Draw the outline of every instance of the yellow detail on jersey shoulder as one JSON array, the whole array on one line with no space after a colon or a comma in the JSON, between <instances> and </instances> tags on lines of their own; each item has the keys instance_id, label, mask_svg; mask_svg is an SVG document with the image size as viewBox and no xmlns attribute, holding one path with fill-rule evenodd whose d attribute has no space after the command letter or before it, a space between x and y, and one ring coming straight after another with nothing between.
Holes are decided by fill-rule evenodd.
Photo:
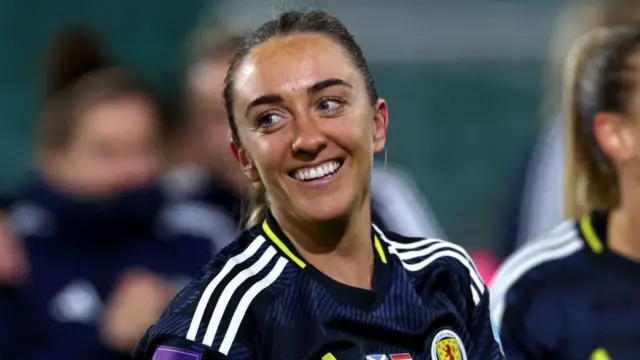
<instances>
[{"instance_id":1,"label":"yellow detail on jersey shoulder","mask_svg":"<svg viewBox=\"0 0 640 360\"><path fill-rule=\"evenodd\" d=\"M611 359L609 355L605 349L601 347L601 348L596 349L591 355L590 358L590 360L611 360Z\"/></svg>"},{"instance_id":2,"label":"yellow detail on jersey shoulder","mask_svg":"<svg viewBox=\"0 0 640 360\"><path fill-rule=\"evenodd\" d=\"M588 245L594 253L600 254L604 250L604 246L602 242L598 237L592 225L591 220L589 215L586 215L581 218L579 223L580 229Z\"/></svg>"},{"instance_id":3,"label":"yellow detail on jersey shoulder","mask_svg":"<svg viewBox=\"0 0 640 360\"><path fill-rule=\"evenodd\" d=\"M328 353L322 357L321 360L337 360L333 354L329 353Z\"/></svg>"},{"instance_id":4,"label":"yellow detail on jersey shoulder","mask_svg":"<svg viewBox=\"0 0 640 360\"><path fill-rule=\"evenodd\" d=\"M262 225L263 230L269 239L285 254L288 258L299 266L304 269L307 264L298 257L280 240L270 228L265 219Z\"/></svg>"},{"instance_id":5,"label":"yellow detail on jersey shoulder","mask_svg":"<svg viewBox=\"0 0 640 360\"><path fill-rule=\"evenodd\" d=\"M380 257L382 263L387 264L387 259L380 241L377 235L374 234L374 245Z\"/></svg>"}]
</instances>

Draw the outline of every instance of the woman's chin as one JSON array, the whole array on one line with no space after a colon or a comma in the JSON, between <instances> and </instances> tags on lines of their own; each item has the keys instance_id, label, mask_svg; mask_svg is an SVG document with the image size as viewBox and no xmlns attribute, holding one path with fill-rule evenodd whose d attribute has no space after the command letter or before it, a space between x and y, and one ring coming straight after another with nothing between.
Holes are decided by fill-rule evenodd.
<instances>
[{"instance_id":1,"label":"woman's chin","mask_svg":"<svg viewBox=\"0 0 640 360\"><path fill-rule=\"evenodd\" d=\"M331 203L316 203L311 204L301 204L295 208L297 208L295 212L300 217L312 222L329 222L341 219L349 218L350 208L347 204L340 204L335 202Z\"/></svg>"}]
</instances>

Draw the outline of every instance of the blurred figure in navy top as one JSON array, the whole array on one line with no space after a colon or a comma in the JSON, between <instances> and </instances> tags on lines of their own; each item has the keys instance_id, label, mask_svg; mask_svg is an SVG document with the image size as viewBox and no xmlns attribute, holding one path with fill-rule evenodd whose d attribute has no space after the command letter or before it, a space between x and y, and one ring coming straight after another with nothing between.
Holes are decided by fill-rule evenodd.
<instances>
[{"instance_id":1,"label":"blurred figure in navy top","mask_svg":"<svg viewBox=\"0 0 640 360\"><path fill-rule=\"evenodd\" d=\"M2 360L29 359L92 360L125 359L136 341L157 317L177 290L211 258L211 244L207 239L173 237L169 224L157 221L163 204L156 187L149 185L161 172L160 131L158 108L150 95L122 70L105 64L93 39L83 31L73 31L60 38L54 49L49 69L45 102L39 123L37 158L40 177L28 187L7 213L6 223L15 236L22 241L30 267L28 277L18 286L0 288L0 356Z\"/></svg>"}]
</instances>

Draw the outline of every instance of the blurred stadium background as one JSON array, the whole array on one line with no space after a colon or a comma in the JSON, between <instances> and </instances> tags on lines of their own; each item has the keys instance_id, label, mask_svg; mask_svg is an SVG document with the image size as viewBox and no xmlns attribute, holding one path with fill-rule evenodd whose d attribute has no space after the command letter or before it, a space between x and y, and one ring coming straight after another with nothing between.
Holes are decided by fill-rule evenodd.
<instances>
[{"instance_id":1,"label":"blurred stadium background","mask_svg":"<svg viewBox=\"0 0 640 360\"><path fill-rule=\"evenodd\" d=\"M106 51L114 55L118 62L139 72L159 91L168 96L178 93L183 72L186 42L197 23L220 21L237 28L249 28L284 9L321 7L340 17L355 34L371 64L380 92L390 102L391 122L388 162L414 175L451 239L470 248L495 248L514 217L520 195L518 187L537 133L547 116L541 110L545 68L548 62L552 26L562 1L502 0L320 0L314 1L236 0L222 1L184 0L179 2L164 0L85 0L30 1L2 0L0 4L0 104L0 194L10 195L32 170L34 124L42 93L42 59L52 39L60 30L72 25L88 25L103 39Z\"/></svg>"}]
</instances>

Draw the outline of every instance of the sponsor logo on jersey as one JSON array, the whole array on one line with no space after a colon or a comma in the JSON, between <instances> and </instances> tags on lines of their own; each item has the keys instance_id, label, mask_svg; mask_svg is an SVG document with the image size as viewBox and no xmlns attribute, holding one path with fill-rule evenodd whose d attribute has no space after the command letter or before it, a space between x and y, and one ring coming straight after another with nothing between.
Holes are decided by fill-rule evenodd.
<instances>
[{"instance_id":1,"label":"sponsor logo on jersey","mask_svg":"<svg viewBox=\"0 0 640 360\"><path fill-rule=\"evenodd\" d=\"M446 329L440 331L436 334L432 343L431 355L433 360L465 360L467 359L464 347L458 335L450 330Z\"/></svg>"},{"instance_id":2,"label":"sponsor logo on jersey","mask_svg":"<svg viewBox=\"0 0 640 360\"><path fill-rule=\"evenodd\" d=\"M202 360L202 355L193 351L167 346L159 346L155 352L152 360Z\"/></svg>"}]
</instances>

